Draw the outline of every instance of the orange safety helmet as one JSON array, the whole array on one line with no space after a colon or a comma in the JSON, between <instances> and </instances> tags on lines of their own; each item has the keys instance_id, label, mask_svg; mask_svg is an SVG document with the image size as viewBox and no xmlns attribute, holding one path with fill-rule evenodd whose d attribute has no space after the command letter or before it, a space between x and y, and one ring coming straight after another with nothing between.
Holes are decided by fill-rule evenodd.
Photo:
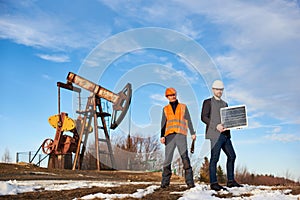
<instances>
[{"instance_id":1,"label":"orange safety helmet","mask_svg":"<svg viewBox=\"0 0 300 200\"><path fill-rule=\"evenodd\" d=\"M175 94L176 96L176 90L173 88L167 88L165 92L165 96L167 97L167 96Z\"/></svg>"}]
</instances>

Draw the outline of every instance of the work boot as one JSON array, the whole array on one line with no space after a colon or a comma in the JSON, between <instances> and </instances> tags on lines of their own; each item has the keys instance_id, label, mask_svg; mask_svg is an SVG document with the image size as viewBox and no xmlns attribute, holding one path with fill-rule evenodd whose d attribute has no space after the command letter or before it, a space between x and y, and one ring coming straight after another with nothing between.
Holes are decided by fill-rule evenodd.
<instances>
[{"instance_id":1,"label":"work boot","mask_svg":"<svg viewBox=\"0 0 300 200\"><path fill-rule=\"evenodd\" d=\"M214 183L210 185L210 188L213 190L218 191L222 190L226 190L226 189L217 183Z\"/></svg>"},{"instance_id":2,"label":"work boot","mask_svg":"<svg viewBox=\"0 0 300 200\"><path fill-rule=\"evenodd\" d=\"M165 188L169 187L169 184L161 184L160 188L166 189Z\"/></svg>"},{"instance_id":3,"label":"work boot","mask_svg":"<svg viewBox=\"0 0 300 200\"><path fill-rule=\"evenodd\" d=\"M243 187L243 185L241 185L234 180L230 181L227 182L227 187L231 188L232 187Z\"/></svg>"}]
</instances>

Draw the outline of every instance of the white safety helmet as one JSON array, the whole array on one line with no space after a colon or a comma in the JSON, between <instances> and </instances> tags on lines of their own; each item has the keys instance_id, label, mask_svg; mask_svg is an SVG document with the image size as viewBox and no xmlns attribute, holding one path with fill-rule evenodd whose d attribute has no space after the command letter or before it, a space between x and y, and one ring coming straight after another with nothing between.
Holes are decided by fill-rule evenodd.
<instances>
[{"instance_id":1,"label":"white safety helmet","mask_svg":"<svg viewBox=\"0 0 300 200\"><path fill-rule=\"evenodd\" d=\"M215 80L212 85L212 88L215 89L224 89L224 85L222 81L220 80Z\"/></svg>"}]
</instances>

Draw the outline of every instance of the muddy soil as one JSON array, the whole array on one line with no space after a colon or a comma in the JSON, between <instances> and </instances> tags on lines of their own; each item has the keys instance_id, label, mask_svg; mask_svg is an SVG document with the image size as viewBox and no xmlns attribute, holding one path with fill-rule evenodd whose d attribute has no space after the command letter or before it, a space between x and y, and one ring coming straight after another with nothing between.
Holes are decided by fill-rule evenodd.
<instances>
[{"instance_id":1,"label":"muddy soil","mask_svg":"<svg viewBox=\"0 0 300 200\"><path fill-rule=\"evenodd\" d=\"M89 181L93 180L98 181L129 182L141 182L141 184L126 184L111 188L104 187L78 188L73 190L55 191L51 191L39 190L35 192L29 192L16 195L10 195L0 196L0 200L4 199L9 200L13 199L20 200L28 199L55 200L60 199L69 200L77 198L78 200L82 197L91 194L101 193L110 194L130 194L134 193L139 189L144 189L153 184L159 186L161 179L161 172L151 172L129 171L113 171L81 170L74 170L52 169L42 168L26 163L10 164L0 163L0 181L17 180L17 181L34 180L84 180ZM187 190L183 177L173 175L171 179L171 183L170 187L164 189L158 188L152 193L142 198L146 200L160 199L163 200L175 200L182 196L183 191ZM281 186L280 189L292 189L291 193L295 195L300 194L300 186ZM135 198L126 198L123 200L132 200ZM278 189L279 186L274 187L274 189ZM221 198L231 198L229 197L218 197ZM144 182L153 182L148 184Z\"/></svg>"},{"instance_id":2,"label":"muddy soil","mask_svg":"<svg viewBox=\"0 0 300 200\"><path fill-rule=\"evenodd\" d=\"M131 194L135 192L139 189L144 189L150 186L141 182L154 182L158 187L161 180L161 172L146 172L124 171L108 171L86 170L74 170L52 169L42 168L26 163L12 164L0 163L0 181L17 180L17 181L32 180L88 180L107 181L130 182L140 182L142 183L137 185L128 184L113 188L99 187L86 188L60 191L47 191L41 190L34 192L23 193L16 195L10 195L0 196L0 200L3 199L52 199L54 200L61 199L67 200L82 197L86 195L98 193L119 194ZM177 176L172 176L170 188L164 189L158 189L153 193L146 196L142 199L160 199L173 200L177 199L181 196L180 191L183 191L187 189L184 183L184 178ZM125 198L125 200L133 199L135 198ZM170 194L175 191L180 193Z\"/></svg>"}]
</instances>

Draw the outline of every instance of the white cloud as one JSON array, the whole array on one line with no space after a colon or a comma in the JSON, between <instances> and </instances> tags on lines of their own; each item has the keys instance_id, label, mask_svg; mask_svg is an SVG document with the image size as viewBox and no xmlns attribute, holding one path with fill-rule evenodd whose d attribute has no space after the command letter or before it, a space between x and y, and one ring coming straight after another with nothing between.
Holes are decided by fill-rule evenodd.
<instances>
[{"instance_id":1,"label":"white cloud","mask_svg":"<svg viewBox=\"0 0 300 200\"><path fill-rule=\"evenodd\" d=\"M221 0L203 1L194 0L188 1L179 0L158 2L154 1L140 2L123 1L125 2L103 0L99 2L107 6L117 13L114 20L122 18L122 22L130 20L131 24L119 22L118 26L122 28L131 28L135 22L142 26L159 26L174 29L215 47L216 51L207 53L213 54L213 58L219 68L227 86L226 90L229 100L238 101L246 104L251 111L258 112L286 121L292 121L299 124L300 120L300 114L299 110L300 104L299 98L300 90L298 77L300 60L298 55L300 51L300 17L299 6L296 1L277 0L273 1L248 1L228 0L225 5ZM70 16L57 16L50 13L46 13L32 3L27 4L27 13L10 13L10 15L0 15L0 38L10 39L18 43L30 46L48 48L59 50L68 48L73 49L90 47L110 35L111 29L98 24L89 24L80 20L76 26L72 26ZM117 51L127 50L127 45L132 45L132 40L127 43L117 44L110 44L114 47L108 47ZM184 71L178 71L172 76L182 76L188 80L193 81ZM35 11L28 15L30 10ZM206 40L214 39L212 42ZM222 48L222 52L217 50Z\"/></svg>"},{"instance_id":2,"label":"white cloud","mask_svg":"<svg viewBox=\"0 0 300 200\"><path fill-rule=\"evenodd\" d=\"M284 134L275 133L265 136L265 138L275 141L286 142L299 142L300 140L300 136L295 134Z\"/></svg>"},{"instance_id":3,"label":"white cloud","mask_svg":"<svg viewBox=\"0 0 300 200\"><path fill-rule=\"evenodd\" d=\"M163 106L168 102L166 98L163 94L152 94L151 96L150 94L150 99L154 100L155 101L154 104L156 105Z\"/></svg>"},{"instance_id":4,"label":"white cloud","mask_svg":"<svg viewBox=\"0 0 300 200\"><path fill-rule=\"evenodd\" d=\"M227 94L230 100L235 100L247 104L250 109L261 112L269 116L284 120L292 119L295 123L299 123L300 112L296 109L300 107L300 102L294 99L299 99L300 87L290 87L298 84L298 75L300 62L298 54L300 50L300 18L298 6L292 2L282 1L262 2L258 4L236 1L230 1L220 7L216 4L212 8L210 2L196 11L196 1L190 2L185 4L192 12L204 14L211 19L213 23L218 24L220 29L219 33L221 38L219 45L229 47L227 52L219 56L215 56L215 60L220 67L223 76L228 79L227 84Z\"/></svg>"},{"instance_id":5,"label":"white cloud","mask_svg":"<svg viewBox=\"0 0 300 200\"><path fill-rule=\"evenodd\" d=\"M184 85L196 82L197 78L196 76L188 76L185 71L181 70L178 70L174 68L172 63L167 63L163 66L166 66L166 68L161 68L157 67L154 69L154 73L158 74L159 77L163 80L174 80L179 81L180 84Z\"/></svg>"},{"instance_id":6,"label":"white cloud","mask_svg":"<svg viewBox=\"0 0 300 200\"><path fill-rule=\"evenodd\" d=\"M200 38L204 41L213 38L214 42L209 44L217 46L213 49L227 49L221 53L217 51L212 52L214 61L217 63L227 86L227 94L230 100L247 104L250 111L262 113L267 116L276 118L285 121L292 121L299 124L300 118L300 114L299 110L300 104L299 97L300 87L291 87L299 84L298 78L300 59L299 60L300 44L300 14L297 2L280 0L272 1L240 1L236 0L226 1L226 4L219 0L207 1L199 1L195 0L189 1L176 0L167 3L162 1L158 3L151 1L145 4L117 3L113 1L101 1L117 12L122 12L122 16L127 16L145 25L151 24L152 25L166 26L182 32L194 38ZM179 72L172 75L184 75ZM214 36L209 35L209 28ZM171 12L173 17L168 17ZM130 8L124 10L124 6Z\"/></svg>"},{"instance_id":7,"label":"white cloud","mask_svg":"<svg viewBox=\"0 0 300 200\"><path fill-rule=\"evenodd\" d=\"M52 80L52 77L48 76L50 75L44 74L43 73L42 78L43 78L47 80Z\"/></svg>"},{"instance_id":8,"label":"white cloud","mask_svg":"<svg viewBox=\"0 0 300 200\"><path fill-rule=\"evenodd\" d=\"M36 55L42 59L55 62L61 63L66 62L70 62L70 58L66 55L56 55L42 54L38 54Z\"/></svg>"},{"instance_id":9,"label":"white cloud","mask_svg":"<svg viewBox=\"0 0 300 200\"><path fill-rule=\"evenodd\" d=\"M110 34L110 29L101 25L95 26L95 24L90 24L87 19L82 21L78 20L75 24L70 22L73 20L70 13L66 13L63 15L57 15L54 13L48 12L39 7L33 2L24 4L11 2L9 7L5 10L16 10L19 12L9 12L0 14L0 39L8 39L17 43L38 48L47 48L47 49L63 51L68 49L91 48L100 42Z\"/></svg>"},{"instance_id":10,"label":"white cloud","mask_svg":"<svg viewBox=\"0 0 300 200\"><path fill-rule=\"evenodd\" d=\"M196 28L197 22L189 18L189 10L185 9L182 5L183 1L179 3L175 1L143 1L139 2L135 1L121 1L99 0L104 4L110 8L117 13L122 13L120 19L122 21L124 21L123 18L126 17L130 19L146 26L157 26L170 28L178 31L187 35L192 38L200 38L202 35L202 30Z\"/></svg>"},{"instance_id":11,"label":"white cloud","mask_svg":"<svg viewBox=\"0 0 300 200\"><path fill-rule=\"evenodd\" d=\"M271 131L275 134L280 133L282 129L279 125L278 127L276 127Z\"/></svg>"}]
</instances>

